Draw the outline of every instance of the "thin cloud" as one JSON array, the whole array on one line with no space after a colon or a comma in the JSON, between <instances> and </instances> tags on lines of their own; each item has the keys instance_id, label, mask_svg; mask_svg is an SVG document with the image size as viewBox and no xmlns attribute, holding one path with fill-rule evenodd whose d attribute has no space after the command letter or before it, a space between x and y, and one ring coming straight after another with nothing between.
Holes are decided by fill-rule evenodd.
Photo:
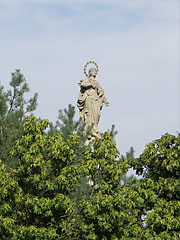
<instances>
[{"instance_id":1,"label":"thin cloud","mask_svg":"<svg viewBox=\"0 0 180 240\"><path fill-rule=\"evenodd\" d=\"M8 0L4 1L0 0L1 7L0 10L0 25L6 32L14 26L13 32L23 30L24 33L29 34L33 31L50 31L53 35L53 30L55 34L59 32L70 35L83 34L90 34L94 33L99 34L109 33L134 30L140 28L145 28L150 25L178 24L178 2L174 0L170 2L165 0L148 1L136 0L108 1L104 0L100 1L78 1L74 0L72 1L68 0L64 1L57 0L45 1L35 0L37 1L30 0L22 1L24 0L15 1L17 0L12 1Z\"/></svg>"}]
</instances>

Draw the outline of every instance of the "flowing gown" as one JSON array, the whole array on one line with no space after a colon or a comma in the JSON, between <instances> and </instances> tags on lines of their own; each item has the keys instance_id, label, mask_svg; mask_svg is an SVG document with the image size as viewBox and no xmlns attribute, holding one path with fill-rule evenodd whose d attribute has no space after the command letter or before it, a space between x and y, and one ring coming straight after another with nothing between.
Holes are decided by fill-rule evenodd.
<instances>
[{"instance_id":1,"label":"flowing gown","mask_svg":"<svg viewBox=\"0 0 180 240\"><path fill-rule=\"evenodd\" d=\"M101 113L101 111L103 104L107 101L104 95L104 90L100 86L98 82L94 79L89 77L84 80L79 81L80 88L81 86L80 92L77 103L77 105L80 111L80 115L81 119L85 122L86 126L92 126L92 135L95 136L99 136L100 138L100 132L98 129L98 125Z\"/></svg>"}]
</instances>

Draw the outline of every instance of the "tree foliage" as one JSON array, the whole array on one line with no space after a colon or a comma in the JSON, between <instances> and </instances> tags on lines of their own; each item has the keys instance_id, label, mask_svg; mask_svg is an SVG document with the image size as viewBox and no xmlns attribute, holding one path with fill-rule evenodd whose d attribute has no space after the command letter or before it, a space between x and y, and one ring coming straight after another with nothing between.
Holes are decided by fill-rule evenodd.
<instances>
[{"instance_id":1,"label":"tree foliage","mask_svg":"<svg viewBox=\"0 0 180 240\"><path fill-rule=\"evenodd\" d=\"M132 165L138 174L143 174L144 178L140 180L138 180L135 187L142 198L143 202L143 210L141 214L141 219L144 214L142 237L141 239L169 239L175 240L180 238L180 136L177 137L173 135L167 134L161 138L147 145L144 151L138 159L132 161Z\"/></svg>"},{"instance_id":2,"label":"tree foliage","mask_svg":"<svg viewBox=\"0 0 180 240\"><path fill-rule=\"evenodd\" d=\"M113 125L109 132L102 134L102 139L94 139L93 148L84 145L84 124L79 120L75 121L75 109L72 105L60 112L55 126L47 120L38 120L30 113L35 110L37 103L37 95L26 101L23 95L29 91L24 77L19 70L12 74L11 86L12 90L6 92L1 85L0 90L0 188L0 239L16 240L40 240L44 239L53 240L83 239L106 240L180 240L180 135L176 136L166 134L159 139L147 145L144 151L138 158L134 158L134 150L132 146L125 156L119 154L114 138L117 133ZM137 178L133 176L127 177L127 172L132 167L141 178ZM18 164L9 166L16 159Z\"/></svg>"},{"instance_id":3,"label":"tree foliage","mask_svg":"<svg viewBox=\"0 0 180 240\"><path fill-rule=\"evenodd\" d=\"M55 125L52 123L50 123L49 134L52 135L57 132L61 132L63 134L63 138L65 139L71 134L81 135L84 130L84 125L81 119L77 120L75 120L75 107L70 104L69 103L67 110L66 108L63 110L59 110L58 115L57 121L56 121Z\"/></svg>"},{"instance_id":4,"label":"tree foliage","mask_svg":"<svg viewBox=\"0 0 180 240\"><path fill-rule=\"evenodd\" d=\"M1 187L0 230L2 239L99 239L104 236L106 238L112 234L119 223L122 228L123 212L122 217L119 210L121 209L120 200L118 196L121 186L119 179L123 171L127 171L128 167L128 163L120 163L117 159L119 153L108 132L103 136L103 140L97 139L94 144L94 153L87 147L84 151L83 158L79 158L75 150L79 140L79 136L75 135L71 135L64 141L60 132L52 136L48 136L45 132L49 121L36 122L38 121L32 116L26 120L23 137L17 141L15 147L11 153L11 157L19 158L18 165L15 169L8 169L1 162L0 181ZM93 182L90 188L89 196L80 199L78 203L72 199L72 195L75 185L82 176L90 178ZM116 199L112 200L116 194ZM101 172L101 178L98 177Z\"/></svg>"},{"instance_id":5,"label":"tree foliage","mask_svg":"<svg viewBox=\"0 0 180 240\"><path fill-rule=\"evenodd\" d=\"M180 229L180 148L180 136L176 137L168 134L148 145L139 158L127 158L121 158L115 142L108 132L102 135L102 139L95 139L93 152L88 146L83 149L83 154L79 155L77 149L80 139L78 135L70 134L65 140L62 133L58 132L51 136L46 133L48 120L38 121L32 114L25 123L22 137L16 143L8 158L18 158L18 165L14 168L7 168L1 160L0 167L0 239L53 239L114 239L129 240L170 239L174 240L179 239ZM122 177L128 170L132 165L141 178L123 183ZM86 179L84 187L88 186L88 191L82 190L82 179ZM77 200L77 192L79 192L79 197Z\"/></svg>"},{"instance_id":6,"label":"tree foliage","mask_svg":"<svg viewBox=\"0 0 180 240\"><path fill-rule=\"evenodd\" d=\"M23 125L26 117L37 108L37 93L30 99L26 100L25 95L30 90L24 76L20 71L21 70L17 70L12 74L12 78L10 84L11 89L7 91L4 90L3 86L0 86L0 110L1 108L0 115L0 159L10 165L14 165L15 161L11 162L7 161L9 153L14 143L21 135L23 131Z\"/></svg>"}]
</instances>

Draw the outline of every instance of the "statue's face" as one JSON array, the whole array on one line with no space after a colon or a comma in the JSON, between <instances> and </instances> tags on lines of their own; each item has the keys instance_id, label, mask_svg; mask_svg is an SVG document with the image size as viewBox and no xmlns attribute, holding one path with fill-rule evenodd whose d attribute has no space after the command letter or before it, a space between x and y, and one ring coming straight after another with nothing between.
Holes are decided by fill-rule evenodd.
<instances>
[{"instance_id":1,"label":"statue's face","mask_svg":"<svg viewBox=\"0 0 180 240\"><path fill-rule=\"evenodd\" d=\"M90 70L89 68L89 76L91 76L96 77L97 73L96 69L95 68L91 68Z\"/></svg>"}]
</instances>

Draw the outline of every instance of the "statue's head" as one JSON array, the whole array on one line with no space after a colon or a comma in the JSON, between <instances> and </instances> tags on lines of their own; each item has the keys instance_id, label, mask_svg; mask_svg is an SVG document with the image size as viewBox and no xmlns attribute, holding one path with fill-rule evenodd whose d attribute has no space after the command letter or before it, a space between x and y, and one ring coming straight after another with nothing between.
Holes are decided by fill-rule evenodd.
<instances>
[{"instance_id":1,"label":"statue's head","mask_svg":"<svg viewBox=\"0 0 180 240\"><path fill-rule=\"evenodd\" d=\"M89 71L89 77L92 76L95 78L97 74L97 72L96 68L90 68Z\"/></svg>"}]
</instances>

